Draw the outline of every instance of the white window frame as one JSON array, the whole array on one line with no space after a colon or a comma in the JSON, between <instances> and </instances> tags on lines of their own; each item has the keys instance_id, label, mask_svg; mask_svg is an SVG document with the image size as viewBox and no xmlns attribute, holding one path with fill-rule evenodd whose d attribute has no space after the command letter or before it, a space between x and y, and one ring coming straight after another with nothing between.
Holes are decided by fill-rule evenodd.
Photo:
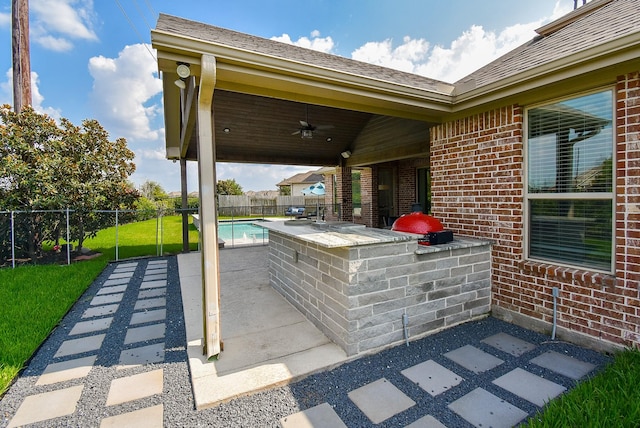
<instances>
[{"instance_id":1,"label":"white window frame","mask_svg":"<svg viewBox=\"0 0 640 428\"><path fill-rule=\"evenodd\" d=\"M586 92L575 93L570 96L548 100L544 102L530 105L524 109L523 126L523 215L523 253L526 260L563 267L567 267L585 271L611 274L615 272L616 206L616 134L616 92L614 87L606 86ZM607 91L611 92L612 102L612 185L611 192L591 193L574 192L564 193L529 193L529 186L529 111L536 108ZM589 199L597 200L610 199L612 208L611 215L611 236L612 240L611 251L611 264L609 270L604 270L593 267L587 267L583 265L574 265L562 260L541 259L530 256L530 200L555 199L559 200L578 199L584 200Z\"/></svg>"}]
</instances>

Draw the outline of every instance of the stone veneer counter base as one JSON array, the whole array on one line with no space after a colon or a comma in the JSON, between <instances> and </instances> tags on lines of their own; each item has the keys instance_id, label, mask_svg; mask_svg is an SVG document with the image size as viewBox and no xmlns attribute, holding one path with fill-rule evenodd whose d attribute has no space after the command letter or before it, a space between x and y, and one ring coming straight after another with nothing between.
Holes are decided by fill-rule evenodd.
<instances>
[{"instance_id":1,"label":"stone veneer counter base","mask_svg":"<svg viewBox=\"0 0 640 428\"><path fill-rule=\"evenodd\" d=\"M285 297L333 341L342 347L349 356L361 354L400 343L488 314L491 308L491 294L490 241L458 237L451 243L434 246L418 245L419 236L341 222L291 226L285 221L264 224L269 231L269 271L271 285Z\"/></svg>"}]
</instances>

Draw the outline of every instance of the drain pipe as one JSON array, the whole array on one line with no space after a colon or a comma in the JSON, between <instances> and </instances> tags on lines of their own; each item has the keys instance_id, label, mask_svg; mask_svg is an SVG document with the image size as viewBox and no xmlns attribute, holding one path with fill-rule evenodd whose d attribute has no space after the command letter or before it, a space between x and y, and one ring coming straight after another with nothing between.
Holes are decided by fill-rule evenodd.
<instances>
[{"instance_id":1,"label":"drain pipe","mask_svg":"<svg viewBox=\"0 0 640 428\"><path fill-rule=\"evenodd\" d=\"M402 321L404 333L406 344L407 348L409 346L409 342L408 323L408 316L405 308L405 310L402 316Z\"/></svg>"},{"instance_id":2,"label":"drain pipe","mask_svg":"<svg viewBox=\"0 0 640 428\"><path fill-rule=\"evenodd\" d=\"M551 339L555 341L557 322L557 299L559 295L559 288L557 287L553 287L552 289L553 303L553 321L552 334Z\"/></svg>"}]
</instances>

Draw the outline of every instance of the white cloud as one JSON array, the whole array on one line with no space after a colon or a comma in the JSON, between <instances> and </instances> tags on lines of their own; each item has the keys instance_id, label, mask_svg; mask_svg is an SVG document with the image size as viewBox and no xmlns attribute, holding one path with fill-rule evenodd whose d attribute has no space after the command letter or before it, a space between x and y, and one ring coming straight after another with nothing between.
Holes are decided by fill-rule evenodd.
<instances>
[{"instance_id":1,"label":"white cloud","mask_svg":"<svg viewBox=\"0 0 640 428\"><path fill-rule=\"evenodd\" d=\"M535 37L535 29L550 21L558 18L571 11L571 6L565 1L557 0L551 17L507 27L498 33L491 31L486 31L481 25L473 25L463 33L447 47L439 45L431 47L427 40L405 37L399 46L394 47L393 40L389 39L380 42L370 41L351 53L352 58L357 60L375 64L448 82L454 82Z\"/></svg>"},{"instance_id":2,"label":"white cloud","mask_svg":"<svg viewBox=\"0 0 640 428\"><path fill-rule=\"evenodd\" d=\"M391 38L381 42L369 42L357 49L352 54L352 58L356 60L383 66L407 72L414 72L417 65L421 64L425 59L429 50L429 43L423 39L413 39L405 37L402 44L394 49Z\"/></svg>"},{"instance_id":3,"label":"white cloud","mask_svg":"<svg viewBox=\"0 0 640 428\"><path fill-rule=\"evenodd\" d=\"M61 119L61 110L52 107L44 106L43 103L45 98L42 95L39 90L39 85L40 83L38 74L31 70L31 82L32 102L32 106L36 112L43 113L48 115L57 120ZM9 68L5 74L6 80L0 83L0 104L6 104L13 105L13 73L12 68Z\"/></svg>"},{"instance_id":4,"label":"white cloud","mask_svg":"<svg viewBox=\"0 0 640 428\"><path fill-rule=\"evenodd\" d=\"M330 36L322 38L318 30L311 31L311 38L305 37L300 37L297 41L293 41L289 35L285 33L281 36L272 37L271 40L273 40L314 50L330 54L334 47L334 42Z\"/></svg>"},{"instance_id":5,"label":"white cloud","mask_svg":"<svg viewBox=\"0 0 640 428\"><path fill-rule=\"evenodd\" d=\"M155 60L147 49L151 48L142 44L138 44L125 47L119 54L117 58L107 58L103 56L92 57L89 61L89 71L94 80L92 91L90 95L91 103L96 116L107 129L116 134L135 141L151 141L158 140L162 135L161 129L154 129L152 123L158 116L161 111L160 100L153 100L162 90L162 82L157 76L157 66Z\"/></svg>"},{"instance_id":6,"label":"white cloud","mask_svg":"<svg viewBox=\"0 0 640 428\"><path fill-rule=\"evenodd\" d=\"M92 0L31 0L30 5L31 18L30 27L31 37L34 42L48 49L56 51L70 51L73 47L73 40L81 40L94 41L98 39L92 27L95 15Z\"/></svg>"},{"instance_id":7,"label":"white cloud","mask_svg":"<svg viewBox=\"0 0 640 428\"><path fill-rule=\"evenodd\" d=\"M9 29L11 28L11 14L9 13L0 13L0 28L4 28Z\"/></svg>"}]
</instances>

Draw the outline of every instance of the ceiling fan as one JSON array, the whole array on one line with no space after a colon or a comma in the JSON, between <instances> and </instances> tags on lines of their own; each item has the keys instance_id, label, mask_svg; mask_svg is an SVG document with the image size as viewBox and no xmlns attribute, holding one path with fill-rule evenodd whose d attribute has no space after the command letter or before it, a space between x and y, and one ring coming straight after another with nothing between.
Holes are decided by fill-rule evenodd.
<instances>
[{"instance_id":1,"label":"ceiling fan","mask_svg":"<svg viewBox=\"0 0 640 428\"><path fill-rule=\"evenodd\" d=\"M302 139L309 139L313 138L313 131L319 131L331 129L335 126L331 125L319 125L315 126L310 123L308 119L308 104L306 107L306 120L299 120L300 125L299 129L291 134L294 135L300 134Z\"/></svg>"}]
</instances>

